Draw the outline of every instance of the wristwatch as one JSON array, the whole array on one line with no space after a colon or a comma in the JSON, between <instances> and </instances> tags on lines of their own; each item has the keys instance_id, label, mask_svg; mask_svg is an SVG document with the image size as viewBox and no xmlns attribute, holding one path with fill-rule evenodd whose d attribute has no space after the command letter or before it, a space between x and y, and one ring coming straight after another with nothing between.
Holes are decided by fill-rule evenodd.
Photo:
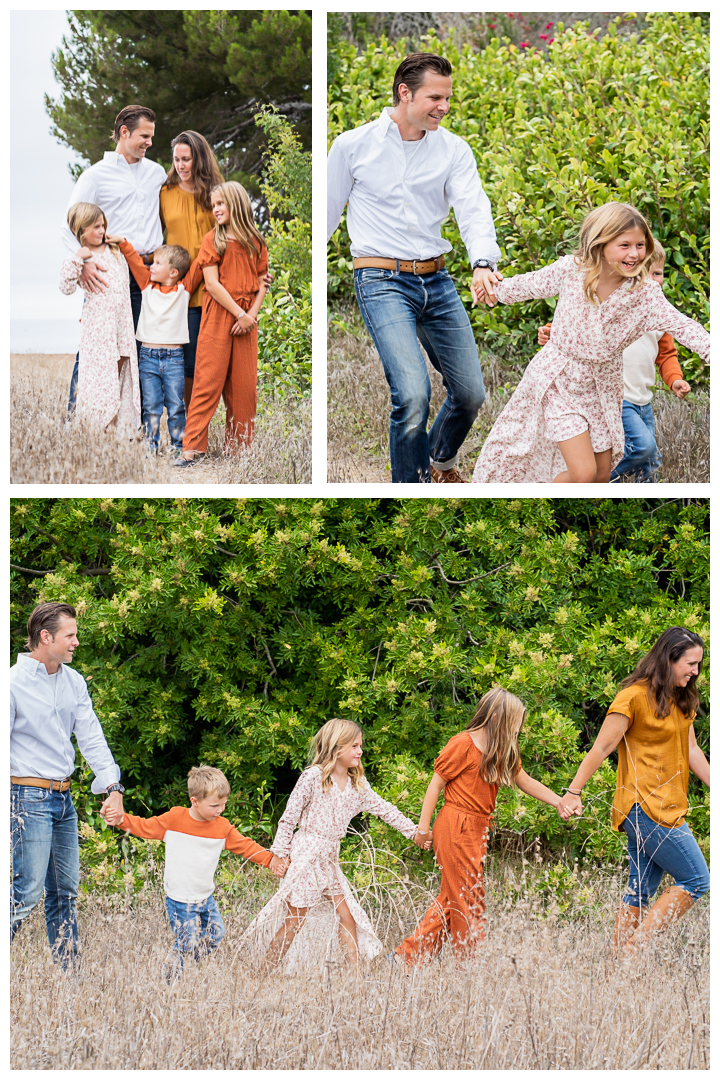
<instances>
[{"instance_id":1,"label":"wristwatch","mask_svg":"<svg viewBox=\"0 0 720 1080\"><path fill-rule=\"evenodd\" d=\"M122 795L125 793L125 788L118 782L106 788L106 794L117 791Z\"/></svg>"},{"instance_id":2,"label":"wristwatch","mask_svg":"<svg viewBox=\"0 0 720 1080\"><path fill-rule=\"evenodd\" d=\"M494 274L498 264L490 260L484 259L477 259L473 264L472 269L479 268L489 268Z\"/></svg>"}]
</instances>

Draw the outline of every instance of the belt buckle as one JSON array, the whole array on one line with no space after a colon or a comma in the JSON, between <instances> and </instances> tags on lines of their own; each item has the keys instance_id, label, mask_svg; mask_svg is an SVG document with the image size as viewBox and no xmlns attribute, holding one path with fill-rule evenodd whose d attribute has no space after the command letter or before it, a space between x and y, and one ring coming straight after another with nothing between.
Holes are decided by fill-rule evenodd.
<instances>
[{"instance_id":1,"label":"belt buckle","mask_svg":"<svg viewBox=\"0 0 720 1080\"><path fill-rule=\"evenodd\" d=\"M418 272L416 269L416 260L413 260L412 265L413 268L412 271L415 276L418 276Z\"/></svg>"}]
</instances>

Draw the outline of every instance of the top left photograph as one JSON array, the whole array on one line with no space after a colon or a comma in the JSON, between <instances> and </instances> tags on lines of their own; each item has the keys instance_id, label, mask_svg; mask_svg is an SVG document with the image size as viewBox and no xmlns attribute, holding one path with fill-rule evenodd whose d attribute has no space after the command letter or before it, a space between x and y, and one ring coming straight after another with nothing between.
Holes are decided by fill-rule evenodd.
<instances>
[{"instance_id":1,"label":"top left photograph","mask_svg":"<svg viewBox=\"0 0 720 1080\"><path fill-rule=\"evenodd\" d=\"M11 280L10 483L17 484L305 484L311 483L311 227L312 27L310 11L252 10L14 11L11 15Z\"/></svg>"}]
</instances>

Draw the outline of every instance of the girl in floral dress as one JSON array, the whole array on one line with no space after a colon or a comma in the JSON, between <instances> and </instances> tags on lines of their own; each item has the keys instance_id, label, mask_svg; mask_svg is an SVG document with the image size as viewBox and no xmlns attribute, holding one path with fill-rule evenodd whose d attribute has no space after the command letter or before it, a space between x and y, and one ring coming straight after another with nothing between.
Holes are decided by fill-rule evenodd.
<instances>
[{"instance_id":1,"label":"girl in floral dress","mask_svg":"<svg viewBox=\"0 0 720 1080\"><path fill-rule=\"evenodd\" d=\"M290 858L289 868L274 898L261 910L243 935L241 950L265 958L272 968L284 960L285 971L292 973L320 963L326 955L336 952L338 945L347 960L369 959L382 951L382 945L339 865L340 844L353 817L366 811L380 818L428 851L431 845L431 833L418 837L416 825L391 804L374 793L367 782L361 762L363 732L351 721L334 719L325 724L313 739L314 756L311 766L301 774L281 818L271 851L282 859Z\"/></svg>"},{"instance_id":2,"label":"girl in floral dress","mask_svg":"<svg viewBox=\"0 0 720 1080\"><path fill-rule=\"evenodd\" d=\"M140 426L141 412L137 349L130 302L128 267L117 246L106 241L107 220L102 210L95 204L77 203L68 211L68 224L81 246L75 254L64 261L61 268L60 291L69 296L75 291L85 262L92 258L97 267L105 272L104 289L96 294L86 293L82 311L79 357L77 407L78 415L93 419L103 427L116 426L118 436L134 431Z\"/></svg>"},{"instance_id":3,"label":"girl in floral dress","mask_svg":"<svg viewBox=\"0 0 720 1080\"><path fill-rule=\"evenodd\" d=\"M666 300L659 285L648 276L654 257L654 243L647 221L632 205L610 202L593 210L582 223L579 250L540 270L514 276L495 285L496 298L504 303L559 296L553 320L551 339L531 361L511 399L492 428L474 470L473 483L585 482L606 483L624 453L624 434L622 422L623 350L649 331L660 330L668 333L708 361L710 336L700 324L679 312ZM494 302L473 285L473 302Z\"/></svg>"}]
</instances>

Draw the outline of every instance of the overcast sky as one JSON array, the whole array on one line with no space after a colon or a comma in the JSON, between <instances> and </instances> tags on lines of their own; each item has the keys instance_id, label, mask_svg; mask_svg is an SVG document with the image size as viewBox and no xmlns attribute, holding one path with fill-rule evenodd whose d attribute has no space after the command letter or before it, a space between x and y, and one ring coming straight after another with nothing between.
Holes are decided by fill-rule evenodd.
<instances>
[{"instance_id":1,"label":"overcast sky","mask_svg":"<svg viewBox=\"0 0 720 1080\"><path fill-rule=\"evenodd\" d=\"M58 289L59 270L65 251L58 235L74 184L67 166L79 157L55 140L50 133L51 122L44 109L44 93L56 96L60 90L52 74L51 53L61 45L62 37L68 29L65 11L11 11L11 133L11 319L70 319L78 316L82 300L81 294L70 297L63 296Z\"/></svg>"}]
</instances>

